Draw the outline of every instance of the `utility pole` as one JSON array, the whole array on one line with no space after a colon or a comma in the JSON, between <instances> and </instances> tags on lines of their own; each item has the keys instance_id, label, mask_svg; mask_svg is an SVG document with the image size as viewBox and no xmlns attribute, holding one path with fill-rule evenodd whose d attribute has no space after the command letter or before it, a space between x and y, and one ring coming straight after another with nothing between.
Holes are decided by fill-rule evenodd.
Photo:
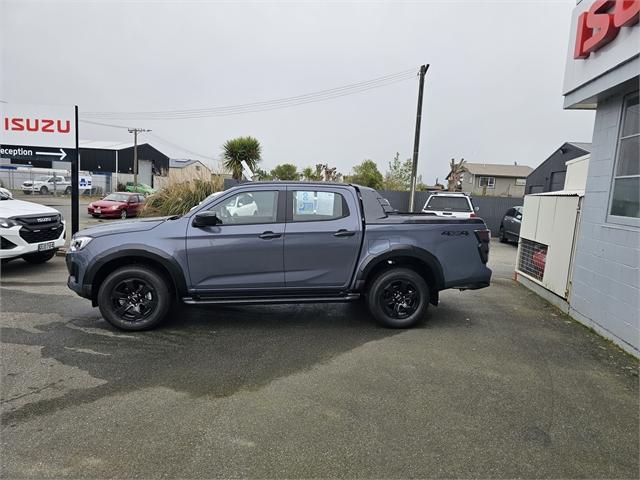
<instances>
[{"instance_id":1,"label":"utility pole","mask_svg":"<svg viewBox=\"0 0 640 480\"><path fill-rule=\"evenodd\" d=\"M138 181L137 183L138 165L137 138L139 132L151 132L151 130L149 129L135 128L131 128L127 131L134 134L134 189L137 189Z\"/></svg>"},{"instance_id":2,"label":"utility pole","mask_svg":"<svg viewBox=\"0 0 640 480\"><path fill-rule=\"evenodd\" d=\"M414 201L416 185L418 157L419 150L422 109L424 84L424 78L430 64L420 66L419 77L419 86L415 134L413 155L412 162L412 168L409 205L409 211L413 213L414 207Z\"/></svg>"}]
</instances>

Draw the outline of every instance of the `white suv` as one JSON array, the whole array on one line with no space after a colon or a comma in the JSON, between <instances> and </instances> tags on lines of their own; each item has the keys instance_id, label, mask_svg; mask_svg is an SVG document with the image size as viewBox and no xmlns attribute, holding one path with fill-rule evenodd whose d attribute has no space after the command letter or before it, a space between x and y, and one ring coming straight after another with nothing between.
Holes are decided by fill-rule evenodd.
<instances>
[{"instance_id":1,"label":"white suv","mask_svg":"<svg viewBox=\"0 0 640 480\"><path fill-rule=\"evenodd\" d=\"M14 199L6 190L2 189L0 193L0 259L4 261L21 257L29 263L44 263L53 257L57 249L65 245L65 223L60 212L52 208L34 203Z\"/></svg>"},{"instance_id":2,"label":"white suv","mask_svg":"<svg viewBox=\"0 0 640 480\"><path fill-rule=\"evenodd\" d=\"M477 207L474 207L470 197L463 193L446 192L431 194L421 212L444 217L457 218L471 218L476 217Z\"/></svg>"}]
</instances>

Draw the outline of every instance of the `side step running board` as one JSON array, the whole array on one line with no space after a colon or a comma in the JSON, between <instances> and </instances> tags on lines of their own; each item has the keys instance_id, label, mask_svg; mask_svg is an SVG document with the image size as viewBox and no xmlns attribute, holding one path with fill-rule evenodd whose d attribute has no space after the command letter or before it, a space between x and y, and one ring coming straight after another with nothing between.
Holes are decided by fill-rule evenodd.
<instances>
[{"instance_id":1,"label":"side step running board","mask_svg":"<svg viewBox=\"0 0 640 480\"><path fill-rule=\"evenodd\" d=\"M294 296L290 297L267 297L261 298L253 297L237 298L223 297L217 298L207 297L203 298L183 297L182 300L185 304L196 305L231 304L242 305L259 304L283 304L306 303L334 303L354 301L360 299L360 294L356 293L341 296L299 297Z\"/></svg>"}]
</instances>

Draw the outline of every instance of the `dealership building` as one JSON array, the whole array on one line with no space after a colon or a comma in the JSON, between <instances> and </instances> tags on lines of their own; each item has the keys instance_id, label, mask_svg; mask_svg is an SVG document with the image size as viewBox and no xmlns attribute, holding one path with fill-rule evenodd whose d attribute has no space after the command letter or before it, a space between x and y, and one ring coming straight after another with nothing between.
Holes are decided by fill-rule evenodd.
<instances>
[{"instance_id":1,"label":"dealership building","mask_svg":"<svg viewBox=\"0 0 640 480\"><path fill-rule=\"evenodd\" d=\"M574 248L569 301L569 314L637 356L640 351L640 116L638 93L640 78L640 1L605 1L583 0L578 2L572 13L569 51L567 57L563 91L565 109L593 109L596 113L588 171Z\"/></svg>"}]
</instances>

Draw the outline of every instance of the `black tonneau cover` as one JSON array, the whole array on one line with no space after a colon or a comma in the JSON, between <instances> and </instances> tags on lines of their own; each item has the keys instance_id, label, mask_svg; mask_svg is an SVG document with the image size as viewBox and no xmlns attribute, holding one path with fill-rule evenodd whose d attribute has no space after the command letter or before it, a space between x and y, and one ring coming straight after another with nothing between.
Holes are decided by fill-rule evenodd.
<instances>
[{"instance_id":1,"label":"black tonneau cover","mask_svg":"<svg viewBox=\"0 0 640 480\"><path fill-rule=\"evenodd\" d=\"M379 192L371 188L354 185L360 193L363 205L365 224L477 224L484 225L484 221L480 218L474 218L466 219L442 217L427 213L413 213L397 212L392 208L387 199L381 196Z\"/></svg>"}]
</instances>

